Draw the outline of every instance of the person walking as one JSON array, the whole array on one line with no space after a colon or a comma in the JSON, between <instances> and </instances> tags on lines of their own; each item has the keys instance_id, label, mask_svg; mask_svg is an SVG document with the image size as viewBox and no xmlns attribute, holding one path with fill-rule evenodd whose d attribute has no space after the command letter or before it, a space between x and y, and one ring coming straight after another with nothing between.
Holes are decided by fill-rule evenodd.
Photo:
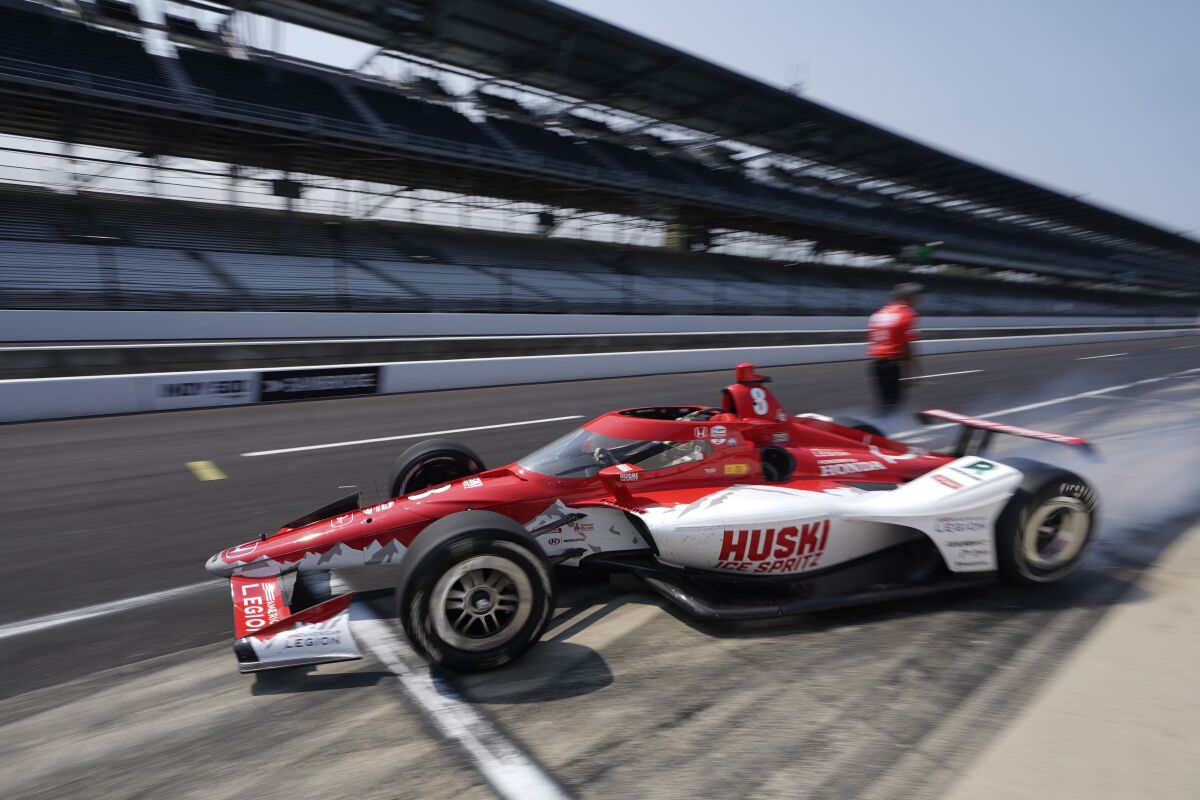
<instances>
[{"instance_id":1,"label":"person walking","mask_svg":"<svg viewBox=\"0 0 1200 800\"><path fill-rule=\"evenodd\" d=\"M900 283L893 288L893 301L883 306L870 317L867 324L868 346L868 356L872 362L871 368L879 397L879 406L882 413L891 413L899 406L902 386L901 379L911 373L914 360L912 344L919 339L918 316L915 306L923 287L916 283Z\"/></svg>"}]
</instances>

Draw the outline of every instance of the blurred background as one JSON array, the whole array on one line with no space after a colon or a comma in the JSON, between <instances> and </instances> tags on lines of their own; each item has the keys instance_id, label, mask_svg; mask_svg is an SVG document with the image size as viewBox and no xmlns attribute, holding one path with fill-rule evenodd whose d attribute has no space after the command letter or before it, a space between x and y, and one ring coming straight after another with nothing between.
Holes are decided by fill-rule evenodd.
<instances>
[{"instance_id":1,"label":"blurred background","mask_svg":"<svg viewBox=\"0 0 1200 800\"><path fill-rule=\"evenodd\" d=\"M0 795L7 797L470 797L923 797L1166 797L1200 775L1180 775L1197 732L1178 675L1146 673L1196 659L1186 614L1200 594L1195 548L1200 284L1196 7L1188 3L888 3L548 0L0 0L0 362L1 642L10 668L0 679ZM1101 487L1104 535L1078 579L1031 596L1003 588L743 630L682 621L639 592L568 586L547 647L490 679L419 675L447 708L471 708L496 752L525 753L550 780L550 794L510 793L380 659L255 681L234 673L226 584L205 580L205 558L357 486L369 497L400 450L432 434L462 436L490 466L509 462L605 410L635 403L713 402L739 360L769 371L789 412L854 413L934 447L906 413L932 405L1091 438L1106 460L1070 464ZM907 375L905 414L876 416L863 346L867 319L909 281L922 283L920 367ZM1172 656L1123 666L1105 684L1087 665L1158 651ZM1089 688L1077 705L1038 705L1063 680ZM1162 640L1093 633L1126 616L1123 630L1162 630ZM1098 731L1140 732L1142 749L1085 737ZM1052 460L1053 454L1026 444L1006 452Z\"/></svg>"}]
</instances>

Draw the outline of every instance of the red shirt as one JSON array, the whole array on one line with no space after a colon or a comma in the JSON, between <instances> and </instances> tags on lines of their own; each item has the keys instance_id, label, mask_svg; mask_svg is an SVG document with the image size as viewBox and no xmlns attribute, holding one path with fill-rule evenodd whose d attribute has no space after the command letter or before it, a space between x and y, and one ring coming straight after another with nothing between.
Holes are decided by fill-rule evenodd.
<instances>
[{"instance_id":1,"label":"red shirt","mask_svg":"<svg viewBox=\"0 0 1200 800\"><path fill-rule=\"evenodd\" d=\"M919 316L913 307L907 303L896 301L886 305L873 314L868 321L868 356L877 359L887 359L906 358L910 356L910 344L920 339L917 325Z\"/></svg>"}]
</instances>

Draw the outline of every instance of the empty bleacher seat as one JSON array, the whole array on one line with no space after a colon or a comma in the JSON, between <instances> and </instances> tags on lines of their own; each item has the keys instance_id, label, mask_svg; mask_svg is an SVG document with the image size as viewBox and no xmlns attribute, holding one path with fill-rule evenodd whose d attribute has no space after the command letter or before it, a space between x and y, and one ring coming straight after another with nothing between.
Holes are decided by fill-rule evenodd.
<instances>
[{"instance_id":1,"label":"empty bleacher seat","mask_svg":"<svg viewBox=\"0 0 1200 800\"><path fill-rule=\"evenodd\" d=\"M115 32L99 30L61 16L37 11L0 7L0 71L16 70L24 74L39 72L46 77L89 83L93 89L106 89L109 81L115 80L152 87L158 92L166 91L166 84L152 57L146 53L140 40Z\"/></svg>"},{"instance_id":2,"label":"empty bleacher seat","mask_svg":"<svg viewBox=\"0 0 1200 800\"><path fill-rule=\"evenodd\" d=\"M238 59L201 50L181 48L178 53L179 60L193 84L211 93L218 104L228 100L227 109L254 115L263 113L265 109L277 109L297 118L308 118L330 126L347 123L365 126L366 124L333 84L318 73L292 68L274 60Z\"/></svg>"},{"instance_id":3,"label":"empty bleacher seat","mask_svg":"<svg viewBox=\"0 0 1200 800\"><path fill-rule=\"evenodd\" d=\"M355 86L354 91L382 122L403 133L495 149L499 148L497 143L466 117L445 106L416 100L405 97L398 92L364 85Z\"/></svg>"}]
</instances>

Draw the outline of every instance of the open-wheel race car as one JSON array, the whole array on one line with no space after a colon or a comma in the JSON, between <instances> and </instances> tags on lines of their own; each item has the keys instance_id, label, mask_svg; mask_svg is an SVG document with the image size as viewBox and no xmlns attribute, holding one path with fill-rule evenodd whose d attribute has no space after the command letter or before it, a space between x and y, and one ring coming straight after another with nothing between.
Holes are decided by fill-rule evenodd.
<instances>
[{"instance_id":1,"label":"open-wheel race car","mask_svg":"<svg viewBox=\"0 0 1200 800\"><path fill-rule=\"evenodd\" d=\"M432 662L454 670L473 671L501 666L522 654L541 637L555 606L555 567L595 568L632 574L688 614L707 619L743 619L787 615L833 606L891 599L994 580L1033 584L1058 581L1075 568L1091 536L1097 499L1088 483L1070 471L1027 459L990 459L980 454L993 434L1003 433L1087 448L1085 440L934 410L922 415L963 426L951 453L931 452L895 441L857 420L787 413L750 364L741 364L719 407L691 405L632 408L604 414L512 464L488 470L470 448L438 439L409 447L391 470L388 500L362 508L356 493L209 559L208 570L229 578L234 602L235 650L242 672L359 658L349 621L350 592L333 596L328 577L371 570L394 585L399 619L412 645Z\"/></svg>"}]
</instances>

